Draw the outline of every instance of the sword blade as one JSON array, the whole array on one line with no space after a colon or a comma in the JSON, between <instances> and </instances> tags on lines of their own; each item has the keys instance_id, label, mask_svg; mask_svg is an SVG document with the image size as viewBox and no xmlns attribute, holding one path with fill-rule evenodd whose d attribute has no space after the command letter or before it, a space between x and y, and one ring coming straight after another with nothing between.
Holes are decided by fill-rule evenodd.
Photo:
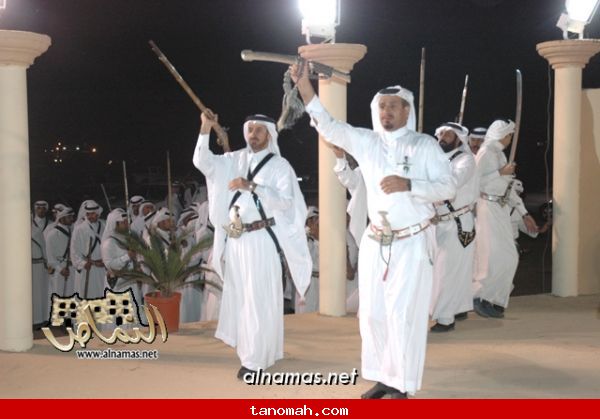
<instances>
[{"instance_id":1,"label":"sword blade","mask_svg":"<svg viewBox=\"0 0 600 419\"><path fill-rule=\"evenodd\" d=\"M468 81L469 77L468 73L465 77L465 81L464 86L462 93L461 102L458 119L458 124L462 125L464 116L464 112L465 108L466 100L468 89Z\"/></svg>"},{"instance_id":2,"label":"sword blade","mask_svg":"<svg viewBox=\"0 0 600 419\"><path fill-rule=\"evenodd\" d=\"M509 158L509 163L513 163L515 158L518 141L521 122L522 106L522 76L521 72L517 68L516 73L516 102L515 125L515 131L513 136Z\"/></svg>"}]
</instances>

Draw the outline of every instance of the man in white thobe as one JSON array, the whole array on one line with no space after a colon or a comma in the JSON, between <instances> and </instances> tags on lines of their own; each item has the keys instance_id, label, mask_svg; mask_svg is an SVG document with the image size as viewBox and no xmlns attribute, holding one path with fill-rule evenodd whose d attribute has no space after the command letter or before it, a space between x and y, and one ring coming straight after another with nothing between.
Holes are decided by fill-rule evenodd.
<instances>
[{"instance_id":1,"label":"man in white thobe","mask_svg":"<svg viewBox=\"0 0 600 419\"><path fill-rule=\"evenodd\" d=\"M283 357L283 280L282 258L286 260L293 281L300 295L304 295L310 282L312 267L304 229L307 209L293 167L280 155L274 120L263 115L255 115L248 117L243 127L247 148L217 156L209 150L209 135L216 117L211 111L202 113L200 134L192 162L205 176L207 183L210 219L215 227L215 236L212 261L214 270L224 279L222 299L216 337L235 348L241 363L237 378L246 380L259 369L266 369Z\"/></svg>"},{"instance_id":2,"label":"man in white thobe","mask_svg":"<svg viewBox=\"0 0 600 419\"><path fill-rule=\"evenodd\" d=\"M428 312L432 288L434 233L429 227L434 213L431 203L452 198L456 191L456 183L451 173L448 160L432 137L412 131L416 120L411 92L399 86L383 89L376 94L371 104L373 130L353 127L346 123L334 120L320 102L307 76L308 70L306 65L298 79L298 65L292 67L292 77L296 82L314 126L327 141L348 151L357 161L361 169L367 190L368 213L371 224L361 239L359 254L360 329L362 340L362 375L366 380L378 381L376 385L364 394L362 398L407 398L407 393L414 394L421 386L427 338Z\"/></svg>"},{"instance_id":3,"label":"man in white thobe","mask_svg":"<svg viewBox=\"0 0 600 419\"><path fill-rule=\"evenodd\" d=\"M72 227L75 217L73 209L69 207L64 207L56 213L56 222L46 236L46 249L48 258L50 294L55 293L62 297L72 296L74 292L75 278L75 271L71 265L70 254L70 245L71 241Z\"/></svg>"},{"instance_id":4,"label":"man in white thobe","mask_svg":"<svg viewBox=\"0 0 600 419\"><path fill-rule=\"evenodd\" d=\"M128 211L129 217L129 222L130 226L133 221L141 216L140 208L141 210L141 204L145 201L144 197L139 195L135 195L129 199Z\"/></svg>"},{"instance_id":5,"label":"man in white thobe","mask_svg":"<svg viewBox=\"0 0 600 419\"><path fill-rule=\"evenodd\" d=\"M336 164L333 169L340 182L348 191L351 197L347 206L347 212L350 216L350 220L349 229L356 243L359 244L365 229L366 229L368 220L367 201L367 194L365 185L361 170L359 166L352 168L345 154L344 150L334 146L333 150L336 157Z\"/></svg>"},{"instance_id":6,"label":"man in white thobe","mask_svg":"<svg viewBox=\"0 0 600 419\"><path fill-rule=\"evenodd\" d=\"M155 205L151 202L145 201L140 204L139 211L139 215L135 218L133 220L130 226L131 231L135 233L141 237L143 233L146 228L147 222L146 217L155 211Z\"/></svg>"},{"instance_id":7,"label":"man in white thobe","mask_svg":"<svg viewBox=\"0 0 600 419\"><path fill-rule=\"evenodd\" d=\"M523 183L518 179L514 179L514 183L511 192L511 198L509 201L511 220L513 231L513 235L518 251L521 254L527 251L521 248L517 240L522 232L533 238L537 238L539 234L542 234L546 232L550 226L550 222L548 221L536 231L529 231L524 221L524 216L528 214L528 212L521 196L524 191Z\"/></svg>"},{"instance_id":8,"label":"man in white thobe","mask_svg":"<svg viewBox=\"0 0 600 419\"><path fill-rule=\"evenodd\" d=\"M201 321L207 321L218 320L222 295L222 290L223 282L220 276L212 272L204 272L205 279L221 287L220 289L206 282L203 292L203 299L201 305ZM206 200L199 204L194 204L199 217L195 221L195 238L196 242L212 237L214 242L214 233L215 229L209 218L209 202ZM201 258L208 266L212 266L213 245L200 253Z\"/></svg>"},{"instance_id":9,"label":"man in white thobe","mask_svg":"<svg viewBox=\"0 0 600 419\"><path fill-rule=\"evenodd\" d=\"M512 188L514 187L513 178L515 167L514 163L508 164L503 150L510 144L515 128L514 121L496 120L488 128L483 145L476 156L477 170L480 186L480 196L477 202L476 228L477 232L474 283L474 310L482 317L504 318L503 309L507 307L518 262L518 253L514 242L510 214L509 202ZM538 227L532 217L526 213L522 218L530 231L537 231Z\"/></svg>"},{"instance_id":10,"label":"man in white thobe","mask_svg":"<svg viewBox=\"0 0 600 419\"><path fill-rule=\"evenodd\" d=\"M128 270L133 269L137 256L134 251L129 251L123 247L125 240L124 236L129 230L128 214L122 208L116 208L110 212L107 218L106 225L102 237L101 249L102 259L107 271L107 286L112 290L116 292L123 292L131 288L135 300L138 307L141 306L143 301L141 289L141 284L127 280L118 276L117 272L123 270ZM137 313L132 313L138 321Z\"/></svg>"},{"instance_id":11,"label":"man in white thobe","mask_svg":"<svg viewBox=\"0 0 600 419\"><path fill-rule=\"evenodd\" d=\"M104 291L106 284L106 270L102 261L101 246L101 240L104 230L105 225L104 221L98 218L102 212L102 208L94 200L86 200L82 205L83 212L85 215L85 219L75 226L72 234L71 247L71 260L77 272L75 279L75 290L81 298L90 299L104 297Z\"/></svg>"},{"instance_id":12,"label":"man in white thobe","mask_svg":"<svg viewBox=\"0 0 600 419\"><path fill-rule=\"evenodd\" d=\"M32 293L33 315L33 324L46 323L49 319L49 294L49 287L47 265L46 246L44 236L44 231L50 222L46 216L49 206L46 201L36 201L34 204L34 210L31 221L31 246L32 268Z\"/></svg>"},{"instance_id":13,"label":"man in white thobe","mask_svg":"<svg viewBox=\"0 0 600 419\"><path fill-rule=\"evenodd\" d=\"M69 206L61 203L57 203L53 205L52 214L53 219L48 224L44 231L44 238L46 239L49 233L54 227L57 224L58 220L57 216L59 212L61 212L63 209L68 207Z\"/></svg>"},{"instance_id":14,"label":"man in white thobe","mask_svg":"<svg viewBox=\"0 0 600 419\"><path fill-rule=\"evenodd\" d=\"M475 127L471 132L469 136L469 147L473 155L477 155L477 154L480 149L485 137L488 128L480 127Z\"/></svg>"},{"instance_id":15,"label":"man in white thobe","mask_svg":"<svg viewBox=\"0 0 600 419\"><path fill-rule=\"evenodd\" d=\"M180 323L196 322L200 320L201 314L201 305L203 298L203 292L200 285L191 283L199 278L201 273L190 276L187 280L185 284L177 291L181 293L180 314ZM196 221L199 217L196 211L196 206L192 206L183 210L179 218L177 225L177 236L182 239L182 257L189 252L189 251L196 243L195 231ZM189 267L199 265L202 261L201 252L199 252L192 257L189 263Z\"/></svg>"},{"instance_id":16,"label":"man in white thobe","mask_svg":"<svg viewBox=\"0 0 600 419\"><path fill-rule=\"evenodd\" d=\"M303 298L296 291L295 302L295 314L298 314L319 311L319 212L316 207L311 206L307 208L306 232L307 236L307 242L313 266L311 280L310 284Z\"/></svg>"},{"instance_id":17,"label":"man in white thobe","mask_svg":"<svg viewBox=\"0 0 600 419\"><path fill-rule=\"evenodd\" d=\"M436 224L437 249L434 265L434 277L432 297L431 318L437 322L429 330L433 332L447 332L454 329L456 320L465 320L468 312L473 309L472 283L473 273L473 258L475 246L475 224L473 210L478 194L478 185L474 158L468 146L468 130L463 126L450 122L439 127L435 134L441 147L450 162L452 171L457 183L456 198L433 204L437 213L432 221Z\"/></svg>"}]
</instances>

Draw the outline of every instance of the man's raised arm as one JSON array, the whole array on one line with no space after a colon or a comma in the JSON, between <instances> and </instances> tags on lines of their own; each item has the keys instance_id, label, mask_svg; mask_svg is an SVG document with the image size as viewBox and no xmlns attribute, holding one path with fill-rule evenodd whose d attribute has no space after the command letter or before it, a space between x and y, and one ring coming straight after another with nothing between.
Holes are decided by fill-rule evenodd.
<instances>
[{"instance_id":1,"label":"man's raised arm","mask_svg":"<svg viewBox=\"0 0 600 419\"><path fill-rule=\"evenodd\" d=\"M214 155L210 149L209 146L210 133L213 127L218 121L218 115L214 114L209 108L206 111L201 113L201 126L199 136L193 157L193 165L202 172L205 176L210 177L214 171L214 163L218 156Z\"/></svg>"},{"instance_id":2,"label":"man's raised arm","mask_svg":"<svg viewBox=\"0 0 600 419\"><path fill-rule=\"evenodd\" d=\"M299 68L298 64L291 65L291 78L295 83L306 107L306 111L311 118L312 124L326 140L328 142L346 150L355 157L363 154L363 151L368 150L370 143L366 137L372 136L373 132L369 130L354 127L346 123L333 118L322 105L308 77L309 70L307 62L304 62L303 66Z\"/></svg>"}]
</instances>

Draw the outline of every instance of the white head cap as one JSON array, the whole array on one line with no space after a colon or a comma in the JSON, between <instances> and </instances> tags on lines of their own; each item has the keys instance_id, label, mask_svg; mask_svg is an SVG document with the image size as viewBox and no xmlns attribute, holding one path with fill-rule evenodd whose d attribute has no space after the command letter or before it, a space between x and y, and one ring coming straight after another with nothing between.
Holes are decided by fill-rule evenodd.
<instances>
[{"instance_id":1,"label":"white head cap","mask_svg":"<svg viewBox=\"0 0 600 419\"><path fill-rule=\"evenodd\" d=\"M81 205L78 212L77 221L75 222L80 223L86 219L86 213L91 212L96 212L100 216L103 210L94 200L85 200Z\"/></svg>"},{"instance_id":2,"label":"white head cap","mask_svg":"<svg viewBox=\"0 0 600 419\"><path fill-rule=\"evenodd\" d=\"M523 193L524 189L522 181L518 179L514 179L513 182L513 188L515 192L519 195L520 195Z\"/></svg>"},{"instance_id":3,"label":"white head cap","mask_svg":"<svg viewBox=\"0 0 600 419\"><path fill-rule=\"evenodd\" d=\"M124 210L120 208L116 208L109 213L107 219L105 229L102 238L104 240L114 234L115 232L117 222L122 222L128 220L127 214Z\"/></svg>"},{"instance_id":4,"label":"white head cap","mask_svg":"<svg viewBox=\"0 0 600 419\"><path fill-rule=\"evenodd\" d=\"M278 136L275 120L267 116L260 114L256 114L247 117L243 126L243 132L246 143L248 143L249 133L249 127L250 123L261 124L265 126L271 138L270 139L267 148L272 152L278 155L281 154L279 149L277 140Z\"/></svg>"},{"instance_id":5,"label":"white head cap","mask_svg":"<svg viewBox=\"0 0 600 419\"><path fill-rule=\"evenodd\" d=\"M438 127L435 132L435 137L439 140L445 131L453 131L457 136L461 142L464 146L468 146L469 130L465 127L457 123L451 122L447 122Z\"/></svg>"},{"instance_id":6,"label":"white head cap","mask_svg":"<svg viewBox=\"0 0 600 419\"><path fill-rule=\"evenodd\" d=\"M317 207L313 206L309 206L307 209L307 213L306 220L308 220L311 218L320 216L319 215L319 211Z\"/></svg>"},{"instance_id":7,"label":"white head cap","mask_svg":"<svg viewBox=\"0 0 600 419\"><path fill-rule=\"evenodd\" d=\"M484 139L487 132L487 128L481 127L476 127L471 130L470 134L470 138L473 139L478 139L482 140Z\"/></svg>"},{"instance_id":8,"label":"white head cap","mask_svg":"<svg viewBox=\"0 0 600 419\"><path fill-rule=\"evenodd\" d=\"M157 227L158 223L167 220L172 216L168 209L163 207L158 210L152 219L152 223L151 221L153 227Z\"/></svg>"},{"instance_id":9,"label":"white head cap","mask_svg":"<svg viewBox=\"0 0 600 419\"><path fill-rule=\"evenodd\" d=\"M129 201L130 204L132 205L136 205L141 204L144 200L144 198L142 196L136 195L132 197L131 197Z\"/></svg>"},{"instance_id":10,"label":"white head cap","mask_svg":"<svg viewBox=\"0 0 600 419\"><path fill-rule=\"evenodd\" d=\"M499 120L494 121L487 130L484 141L486 143L488 143L501 140L509 134L514 133L515 129L515 123L510 120Z\"/></svg>"},{"instance_id":11,"label":"white head cap","mask_svg":"<svg viewBox=\"0 0 600 419\"><path fill-rule=\"evenodd\" d=\"M414 131L416 128L416 113L414 107L414 97L411 91L400 86L396 85L397 86L391 86L381 90L375 95L370 105L371 109L373 130L379 133L383 133L384 130L379 119L379 101L382 96L397 96L405 100L410 105L410 111L406 127L409 129Z\"/></svg>"},{"instance_id":12,"label":"white head cap","mask_svg":"<svg viewBox=\"0 0 600 419\"><path fill-rule=\"evenodd\" d=\"M49 207L49 206L48 202L41 200L39 201L37 201L34 203L34 207L38 208L41 207L48 209Z\"/></svg>"},{"instance_id":13,"label":"white head cap","mask_svg":"<svg viewBox=\"0 0 600 419\"><path fill-rule=\"evenodd\" d=\"M65 205L60 204L62 208L56 212L56 220L61 220L59 219L70 215L75 215L73 209L69 207L63 206ZM54 207L56 208L56 204Z\"/></svg>"}]
</instances>

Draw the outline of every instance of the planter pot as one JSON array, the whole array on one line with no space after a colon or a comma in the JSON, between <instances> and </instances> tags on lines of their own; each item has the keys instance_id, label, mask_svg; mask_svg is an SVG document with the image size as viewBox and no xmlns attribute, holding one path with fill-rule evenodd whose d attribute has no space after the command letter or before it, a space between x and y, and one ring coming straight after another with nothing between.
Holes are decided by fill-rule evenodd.
<instances>
[{"instance_id":1,"label":"planter pot","mask_svg":"<svg viewBox=\"0 0 600 419\"><path fill-rule=\"evenodd\" d=\"M160 292L152 292L145 295L145 303L156 306L164 320L168 333L177 332L179 327L179 318L181 294L178 292L173 292L170 297L163 297Z\"/></svg>"}]
</instances>

